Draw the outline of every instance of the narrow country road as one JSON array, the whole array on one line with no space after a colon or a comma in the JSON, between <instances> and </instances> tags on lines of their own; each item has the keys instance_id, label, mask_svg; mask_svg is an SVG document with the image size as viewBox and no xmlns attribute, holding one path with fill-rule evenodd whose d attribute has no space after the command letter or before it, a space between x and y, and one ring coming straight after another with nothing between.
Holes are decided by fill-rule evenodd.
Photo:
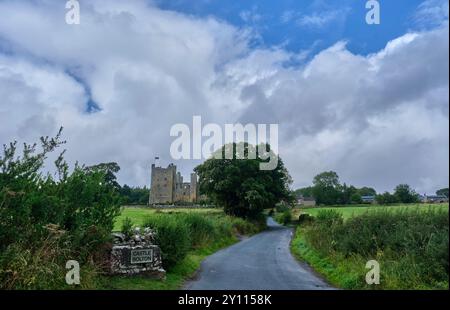
<instances>
[{"instance_id":1,"label":"narrow country road","mask_svg":"<svg viewBox=\"0 0 450 310\"><path fill-rule=\"evenodd\" d=\"M195 279L186 283L183 289L192 290L302 290L333 289L327 284L314 274L309 267L296 261L290 252L289 246L293 230L278 224L269 217L267 230L220 251L208 257L202 262L200 271Z\"/></svg>"}]
</instances>

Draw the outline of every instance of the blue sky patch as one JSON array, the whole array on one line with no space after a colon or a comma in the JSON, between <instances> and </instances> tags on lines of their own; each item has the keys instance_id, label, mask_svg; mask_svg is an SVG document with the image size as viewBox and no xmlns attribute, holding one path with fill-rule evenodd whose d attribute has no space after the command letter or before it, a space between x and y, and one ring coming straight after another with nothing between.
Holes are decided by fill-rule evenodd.
<instances>
[{"instance_id":1,"label":"blue sky patch","mask_svg":"<svg viewBox=\"0 0 450 310\"><path fill-rule=\"evenodd\" d=\"M377 25L368 25L365 20L366 12L366 0L280 0L276 1L262 0L231 1L227 0L201 0L197 1L185 0L168 1L156 0L157 5L163 9L178 11L187 14L204 17L213 16L238 27L251 27L262 39L258 42L262 46L282 46L289 51L296 52L313 49L318 51L330 46L338 41L343 40L348 42L347 48L354 53L366 55L378 51L384 47L387 42L398 37L411 30L417 30L420 26L417 21L417 12L424 0L380 0L381 14L381 23Z\"/></svg>"}]
</instances>

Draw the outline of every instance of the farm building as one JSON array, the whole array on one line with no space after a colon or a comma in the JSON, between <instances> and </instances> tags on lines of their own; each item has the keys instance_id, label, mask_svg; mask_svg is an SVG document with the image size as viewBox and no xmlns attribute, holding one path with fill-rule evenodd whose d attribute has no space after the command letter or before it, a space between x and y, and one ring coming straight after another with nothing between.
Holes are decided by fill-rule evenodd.
<instances>
[{"instance_id":1,"label":"farm building","mask_svg":"<svg viewBox=\"0 0 450 310\"><path fill-rule=\"evenodd\" d=\"M442 203L449 202L449 198L443 195L428 195L424 194L426 195L420 196L420 198L421 202L426 203Z\"/></svg>"},{"instance_id":2,"label":"farm building","mask_svg":"<svg viewBox=\"0 0 450 310\"><path fill-rule=\"evenodd\" d=\"M371 195L366 195L368 196L361 196L361 198L364 204L365 203L375 203L375 196Z\"/></svg>"},{"instance_id":3,"label":"farm building","mask_svg":"<svg viewBox=\"0 0 450 310\"><path fill-rule=\"evenodd\" d=\"M307 197L299 196L297 199L297 201L298 205L303 206L316 206L316 202L315 198L311 197Z\"/></svg>"}]
</instances>

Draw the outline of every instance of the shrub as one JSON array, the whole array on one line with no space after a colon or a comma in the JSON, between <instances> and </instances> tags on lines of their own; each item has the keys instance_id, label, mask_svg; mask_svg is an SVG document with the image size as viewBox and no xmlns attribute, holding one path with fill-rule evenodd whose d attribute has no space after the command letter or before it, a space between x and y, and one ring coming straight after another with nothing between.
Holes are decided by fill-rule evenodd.
<instances>
[{"instance_id":1,"label":"shrub","mask_svg":"<svg viewBox=\"0 0 450 310\"><path fill-rule=\"evenodd\" d=\"M239 218L231 218L232 223L232 227L235 233L243 235L253 234L254 233L258 230L257 226L253 223L243 219Z\"/></svg>"},{"instance_id":2,"label":"shrub","mask_svg":"<svg viewBox=\"0 0 450 310\"><path fill-rule=\"evenodd\" d=\"M127 217L123 220L122 225L121 232L124 234L127 239L132 237L133 233L133 224L132 220L128 217Z\"/></svg>"},{"instance_id":3,"label":"shrub","mask_svg":"<svg viewBox=\"0 0 450 310\"><path fill-rule=\"evenodd\" d=\"M303 224L308 224L313 222L314 218L314 217L308 214L304 213L303 213L299 215L298 222L300 225Z\"/></svg>"},{"instance_id":4,"label":"shrub","mask_svg":"<svg viewBox=\"0 0 450 310\"><path fill-rule=\"evenodd\" d=\"M63 260L67 253L60 247L59 240L51 237L37 245L30 246L20 243L15 243L11 244L1 253L0 260L2 264L0 270L0 284L3 289L53 289L62 287L64 284L64 264Z\"/></svg>"},{"instance_id":5,"label":"shrub","mask_svg":"<svg viewBox=\"0 0 450 310\"><path fill-rule=\"evenodd\" d=\"M186 255L191 246L191 241L188 227L184 222L179 219L182 218L175 215L171 216L167 215L155 215L147 218L144 223L144 227L149 227L156 230L156 243L160 246L162 254L163 264L164 268L169 269L175 265L179 261L183 259Z\"/></svg>"},{"instance_id":6,"label":"shrub","mask_svg":"<svg viewBox=\"0 0 450 310\"><path fill-rule=\"evenodd\" d=\"M190 213L186 214L182 214L178 215L180 221L182 221L187 225L191 239L192 245L196 247L200 246L214 239L215 235L215 228L213 222L208 218L197 213Z\"/></svg>"},{"instance_id":7,"label":"shrub","mask_svg":"<svg viewBox=\"0 0 450 310\"><path fill-rule=\"evenodd\" d=\"M42 137L39 151L36 144L30 145L24 143L22 156L17 155L17 142L4 146L3 155L0 156L0 258L1 288L37 288L56 287L51 283L63 283L50 281L65 267L65 260L76 259L82 268L95 269L99 262L95 261L97 251L109 240L115 217L120 213L120 201L114 179L109 167L114 165L115 172L119 167L111 163L88 167L76 165L72 172L63 158L64 150L55 161L57 178L42 172L46 157L64 143L60 141L61 129L55 138ZM30 272L34 272L36 281L30 281ZM52 241L50 248L48 240L54 240L55 232L58 236L57 241Z\"/></svg>"},{"instance_id":8,"label":"shrub","mask_svg":"<svg viewBox=\"0 0 450 310\"><path fill-rule=\"evenodd\" d=\"M281 203L277 203L275 207L276 212L281 213L282 213L286 211L290 210L290 206L287 203L283 202L279 202Z\"/></svg>"},{"instance_id":9,"label":"shrub","mask_svg":"<svg viewBox=\"0 0 450 310\"><path fill-rule=\"evenodd\" d=\"M320 211L313 223L305 228L304 232L305 238L312 247L324 255L334 257L341 255L345 258L358 258L362 260L377 259L383 266L383 273L387 284L399 288L407 288L448 287L449 263L449 223L448 212L440 210L431 210L427 211L400 209L393 211L383 209L352 217L344 222L340 214L334 211Z\"/></svg>"},{"instance_id":10,"label":"shrub","mask_svg":"<svg viewBox=\"0 0 450 310\"><path fill-rule=\"evenodd\" d=\"M277 213L275 216L275 219L277 222L282 224L285 225L289 224L291 221L292 214L290 209L287 210L281 213Z\"/></svg>"},{"instance_id":11,"label":"shrub","mask_svg":"<svg viewBox=\"0 0 450 310\"><path fill-rule=\"evenodd\" d=\"M316 218L316 223L319 225L329 227L342 224L343 223L343 219L342 214L334 210L330 210L326 209L324 210L320 210L317 215Z\"/></svg>"}]
</instances>

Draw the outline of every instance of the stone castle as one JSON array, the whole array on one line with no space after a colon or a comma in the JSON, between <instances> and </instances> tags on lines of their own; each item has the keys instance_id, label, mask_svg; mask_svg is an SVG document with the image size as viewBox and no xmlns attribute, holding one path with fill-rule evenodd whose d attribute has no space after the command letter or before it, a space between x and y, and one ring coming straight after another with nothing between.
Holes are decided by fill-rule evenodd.
<instances>
[{"instance_id":1,"label":"stone castle","mask_svg":"<svg viewBox=\"0 0 450 310\"><path fill-rule=\"evenodd\" d=\"M149 203L150 205L158 204L162 204L180 202L197 202L198 196L197 176L196 173L191 173L190 182L183 182L183 178L177 170L176 165L170 164L167 168L159 167L152 163L151 172L151 185Z\"/></svg>"}]
</instances>

